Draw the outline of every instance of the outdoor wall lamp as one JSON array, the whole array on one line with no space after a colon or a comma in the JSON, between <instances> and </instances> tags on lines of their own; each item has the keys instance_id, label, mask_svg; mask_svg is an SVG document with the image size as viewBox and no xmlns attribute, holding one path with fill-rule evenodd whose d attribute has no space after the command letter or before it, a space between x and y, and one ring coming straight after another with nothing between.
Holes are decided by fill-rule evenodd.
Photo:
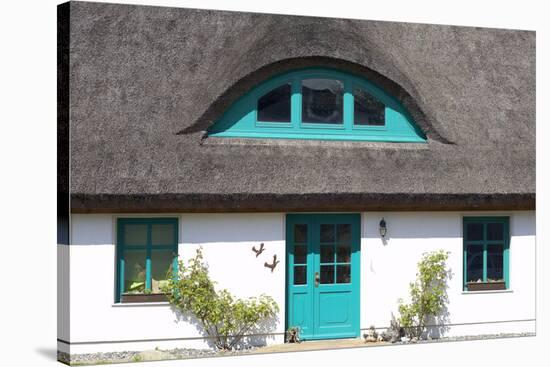
<instances>
[{"instance_id":1,"label":"outdoor wall lamp","mask_svg":"<svg viewBox=\"0 0 550 367\"><path fill-rule=\"evenodd\" d=\"M386 234L387 230L386 223L384 219L385 218L382 218L379 224L379 232L381 237L384 238Z\"/></svg>"}]
</instances>

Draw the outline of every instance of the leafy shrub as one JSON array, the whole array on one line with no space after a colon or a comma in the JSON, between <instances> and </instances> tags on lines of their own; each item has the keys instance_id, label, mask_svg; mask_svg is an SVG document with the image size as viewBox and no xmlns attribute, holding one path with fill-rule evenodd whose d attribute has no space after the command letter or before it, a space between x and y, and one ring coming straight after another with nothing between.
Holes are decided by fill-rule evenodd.
<instances>
[{"instance_id":1,"label":"leafy shrub","mask_svg":"<svg viewBox=\"0 0 550 367\"><path fill-rule=\"evenodd\" d=\"M399 323L405 330L406 334L412 338L420 338L424 332L429 318L438 316L443 310L448 300L446 291L449 274L445 264L448 257L448 252L440 250L424 254L418 264L418 270L415 282L409 284L411 303L405 304L400 299L399 310L400 316Z\"/></svg>"},{"instance_id":2,"label":"leafy shrub","mask_svg":"<svg viewBox=\"0 0 550 367\"><path fill-rule=\"evenodd\" d=\"M206 334L214 339L215 346L219 349L230 350L234 348L245 335L256 327L261 322L276 315L279 310L277 303L269 296L262 294L259 298L253 297L245 300L236 298L226 289L216 291L215 282L210 279L207 266L203 260L202 249L198 248L195 257L189 260L189 264L186 268L181 260L179 263L178 276L168 280L167 284L162 288L167 294L169 302L183 313L190 313L195 316L202 326Z\"/></svg>"},{"instance_id":3,"label":"leafy shrub","mask_svg":"<svg viewBox=\"0 0 550 367\"><path fill-rule=\"evenodd\" d=\"M287 343L300 343L300 327L298 326L290 326L286 332Z\"/></svg>"}]
</instances>

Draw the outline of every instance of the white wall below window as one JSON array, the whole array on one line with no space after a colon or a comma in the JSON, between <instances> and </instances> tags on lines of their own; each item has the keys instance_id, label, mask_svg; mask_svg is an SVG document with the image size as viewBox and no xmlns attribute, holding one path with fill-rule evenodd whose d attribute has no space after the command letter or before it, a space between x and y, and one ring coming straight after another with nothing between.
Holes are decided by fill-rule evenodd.
<instances>
[{"instance_id":1,"label":"white wall below window","mask_svg":"<svg viewBox=\"0 0 550 367\"><path fill-rule=\"evenodd\" d=\"M503 213L419 212L362 213L361 266L361 328L375 327L384 328L388 326L392 311L397 316L398 299L408 297L408 283L415 278L416 264L423 252L439 249L450 251L448 265L454 274L449 284L448 330L445 335L470 335L523 332L534 332L535 304L535 211L520 211ZM115 250L116 216L107 214L79 214L72 216L71 228L70 267L62 263L63 273L70 272L70 282L65 283L70 292L70 328L60 333L59 338L64 340L70 334L71 353L182 347L207 347L197 324L179 319L169 305L115 305ZM197 247L201 245L212 277L220 287L226 288L239 297L257 296L263 293L273 296L281 310L270 332L278 335L263 338L267 344L283 342L285 315L285 213L232 214L191 214L161 215L179 218L180 228L179 255L185 261L193 256ZM462 289L462 219L463 215L510 215L510 292L466 294ZM389 226L386 240L382 241L378 233L378 223L383 216ZM264 266L264 262L271 262L274 253L280 262L273 272ZM266 249L258 258L250 248L263 242ZM67 352L67 345L60 341L59 349ZM58 257L66 261L66 250Z\"/></svg>"}]
</instances>

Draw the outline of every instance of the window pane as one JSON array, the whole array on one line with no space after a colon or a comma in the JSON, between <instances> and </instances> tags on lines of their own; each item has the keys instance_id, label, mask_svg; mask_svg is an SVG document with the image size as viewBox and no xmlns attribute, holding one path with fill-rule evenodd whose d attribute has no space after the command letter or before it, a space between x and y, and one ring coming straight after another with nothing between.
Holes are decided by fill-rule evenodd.
<instances>
[{"instance_id":1,"label":"window pane","mask_svg":"<svg viewBox=\"0 0 550 367\"><path fill-rule=\"evenodd\" d=\"M152 246L159 245L174 245L176 241L175 238L175 229L173 224L152 224Z\"/></svg>"},{"instance_id":2,"label":"window pane","mask_svg":"<svg viewBox=\"0 0 550 367\"><path fill-rule=\"evenodd\" d=\"M337 249L337 262L351 262L351 246L348 244L338 244Z\"/></svg>"},{"instance_id":3,"label":"window pane","mask_svg":"<svg viewBox=\"0 0 550 367\"><path fill-rule=\"evenodd\" d=\"M321 253L321 263L333 263L334 261L334 246L332 245L321 245L320 251Z\"/></svg>"},{"instance_id":4,"label":"window pane","mask_svg":"<svg viewBox=\"0 0 550 367\"><path fill-rule=\"evenodd\" d=\"M294 264L304 264L308 261L306 261L307 255L307 246L305 245L297 245L295 246L294 247Z\"/></svg>"},{"instance_id":5,"label":"window pane","mask_svg":"<svg viewBox=\"0 0 550 367\"><path fill-rule=\"evenodd\" d=\"M483 224L479 223L467 223L467 240L471 241L478 240L483 240Z\"/></svg>"},{"instance_id":6,"label":"window pane","mask_svg":"<svg viewBox=\"0 0 550 367\"><path fill-rule=\"evenodd\" d=\"M124 245L140 245L145 246L147 243L147 224L124 224Z\"/></svg>"},{"instance_id":7,"label":"window pane","mask_svg":"<svg viewBox=\"0 0 550 367\"><path fill-rule=\"evenodd\" d=\"M354 96L354 125L364 125L379 126L385 124L385 105L361 88L354 88L353 94Z\"/></svg>"},{"instance_id":8,"label":"window pane","mask_svg":"<svg viewBox=\"0 0 550 367\"><path fill-rule=\"evenodd\" d=\"M343 83L337 80L323 79L307 79L302 81L302 121L312 123L343 124Z\"/></svg>"},{"instance_id":9,"label":"window pane","mask_svg":"<svg viewBox=\"0 0 550 367\"><path fill-rule=\"evenodd\" d=\"M467 248L467 256L466 260L467 264L466 269L467 267L467 282L474 282L483 281L483 246L479 245L468 245Z\"/></svg>"},{"instance_id":10,"label":"window pane","mask_svg":"<svg viewBox=\"0 0 550 367\"><path fill-rule=\"evenodd\" d=\"M333 284L334 282L334 265L322 265L320 268L320 283L323 284Z\"/></svg>"},{"instance_id":11,"label":"window pane","mask_svg":"<svg viewBox=\"0 0 550 367\"><path fill-rule=\"evenodd\" d=\"M337 278L336 282L339 283L350 283L351 281L351 266L349 265L338 265L337 268Z\"/></svg>"},{"instance_id":12,"label":"window pane","mask_svg":"<svg viewBox=\"0 0 550 367\"><path fill-rule=\"evenodd\" d=\"M307 279L306 274L307 266L295 266L294 269L294 283L292 284L298 285L302 285L307 283Z\"/></svg>"},{"instance_id":13,"label":"window pane","mask_svg":"<svg viewBox=\"0 0 550 367\"><path fill-rule=\"evenodd\" d=\"M146 250L127 250L124 254L124 293L141 293L145 290L146 268L145 262L146 256Z\"/></svg>"},{"instance_id":14,"label":"window pane","mask_svg":"<svg viewBox=\"0 0 550 367\"><path fill-rule=\"evenodd\" d=\"M347 243L351 242L351 225L349 224L338 224L337 227L338 242L341 243Z\"/></svg>"},{"instance_id":15,"label":"window pane","mask_svg":"<svg viewBox=\"0 0 550 367\"><path fill-rule=\"evenodd\" d=\"M487 245L487 281L504 281L503 264L503 245Z\"/></svg>"},{"instance_id":16,"label":"window pane","mask_svg":"<svg viewBox=\"0 0 550 367\"><path fill-rule=\"evenodd\" d=\"M161 286L167 284L166 280L171 277L173 255L171 250L156 250L151 252L151 289L153 293L161 293Z\"/></svg>"},{"instance_id":17,"label":"window pane","mask_svg":"<svg viewBox=\"0 0 550 367\"><path fill-rule=\"evenodd\" d=\"M488 223L487 226L487 239L490 240L503 240L503 237L504 227L503 223Z\"/></svg>"},{"instance_id":18,"label":"window pane","mask_svg":"<svg viewBox=\"0 0 550 367\"><path fill-rule=\"evenodd\" d=\"M294 242L297 243L306 243L307 241L307 225L305 224L296 224L294 227Z\"/></svg>"},{"instance_id":19,"label":"window pane","mask_svg":"<svg viewBox=\"0 0 550 367\"><path fill-rule=\"evenodd\" d=\"M334 243L335 241L335 226L331 224L321 224L320 229L320 238L321 242L326 243Z\"/></svg>"},{"instance_id":20,"label":"window pane","mask_svg":"<svg viewBox=\"0 0 550 367\"><path fill-rule=\"evenodd\" d=\"M286 84L274 89L263 96L259 99L257 109L258 113L257 120L265 122L290 122L290 106L291 84Z\"/></svg>"}]
</instances>

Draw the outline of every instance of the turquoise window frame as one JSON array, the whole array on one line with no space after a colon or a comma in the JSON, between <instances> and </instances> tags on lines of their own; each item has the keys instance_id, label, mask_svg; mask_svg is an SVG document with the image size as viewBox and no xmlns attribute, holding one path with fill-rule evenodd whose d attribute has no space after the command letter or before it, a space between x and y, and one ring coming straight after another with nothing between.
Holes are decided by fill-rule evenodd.
<instances>
[{"instance_id":1,"label":"turquoise window frame","mask_svg":"<svg viewBox=\"0 0 550 367\"><path fill-rule=\"evenodd\" d=\"M215 137L289 139L342 140L426 143L426 137L403 106L393 97L373 83L359 76L331 69L321 68L307 68L286 73L272 78L253 88L230 107L224 114L208 131L209 135ZM343 106L343 124L302 123L302 103L301 84L302 80L312 78L334 79L342 81L344 85ZM257 100L270 91L286 83L291 83L291 122L263 122L257 120ZM354 125L354 102L353 91L354 87L360 87L385 105L385 125Z\"/></svg>"},{"instance_id":2,"label":"turquoise window frame","mask_svg":"<svg viewBox=\"0 0 550 367\"><path fill-rule=\"evenodd\" d=\"M510 289L510 273L509 268L510 254L509 243L510 245L509 216L473 217L463 217L463 290L470 292L480 292L478 291L468 291L467 284L467 244L482 246L483 248L483 282L487 282L487 246L493 244L503 244L503 275L506 289ZM503 224L503 240L487 240L487 225L491 223L499 223ZM482 224L483 228L483 240L468 240L468 224Z\"/></svg>"},{"instance_id":3,"label":"turquoise window frame","mask_svg":"<svg viewBox=\"0 0 550 367\"><path fill-rule=\"evenodd\" d=\"M176 276L178 269L179 222L178 218L117 218L117 233L116 256L117 269L116 282L116 303L120 302L121 296L124 292L124 269L125 265L124 254L127 249L146 249L146 279L145 290L151 290L151 260L152 252L158 250L172 250L173 259L172 262L173 275ZM134 246L126 245L124 237L124 225L142 224L147 226L147 241L145 245ZM174 231L174 243L167 245L152 245L152 224L169 224L173 225Z\"/></svg>"}]
</instances>

